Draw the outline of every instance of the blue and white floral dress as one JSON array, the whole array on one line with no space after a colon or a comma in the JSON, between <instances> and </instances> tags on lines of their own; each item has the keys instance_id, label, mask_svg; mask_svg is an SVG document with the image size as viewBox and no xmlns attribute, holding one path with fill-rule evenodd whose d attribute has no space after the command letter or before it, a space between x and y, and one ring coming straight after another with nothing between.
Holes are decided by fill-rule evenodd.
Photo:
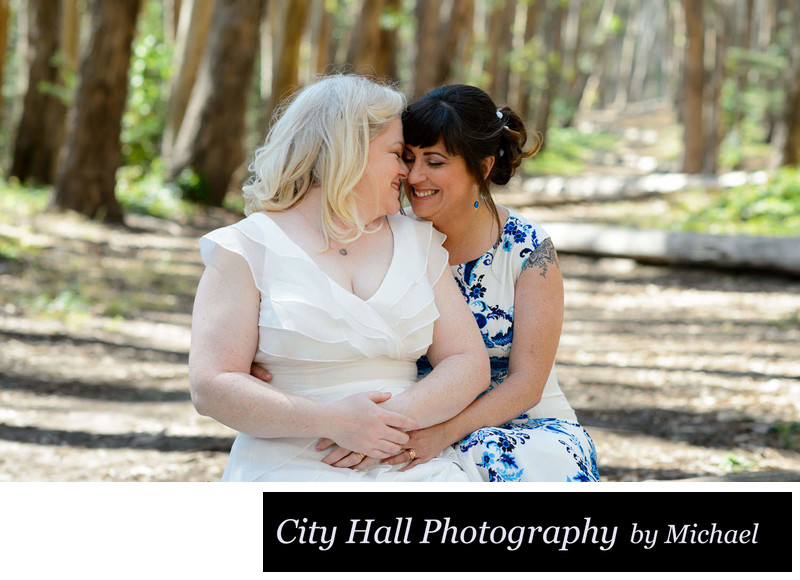
<instances>
[{"instance_id":1,"label":"blue and white floral dress","mask_svg":"<svg viewBox=\"0 0 800 580\"><path fill-rule=\"evenodd\" d=\"M554 367L550 373L539 404L505 425L480 429L454 445L464 469L472 481L525 481L546 482L569 481L599 481L595 447L588 433L579 425L575 413L560 389ZM497 245L478 258L467 263L451 266L452 272L477 321L491 360L491 383L487 392L502 382L508 374L509 358L513 336L514 297L515 285L529 256L548 235L542 228L510 210L500 240ZM417 363L420 378L432 370L427 358L421 357Z\"/></svg>"}]
</instances>

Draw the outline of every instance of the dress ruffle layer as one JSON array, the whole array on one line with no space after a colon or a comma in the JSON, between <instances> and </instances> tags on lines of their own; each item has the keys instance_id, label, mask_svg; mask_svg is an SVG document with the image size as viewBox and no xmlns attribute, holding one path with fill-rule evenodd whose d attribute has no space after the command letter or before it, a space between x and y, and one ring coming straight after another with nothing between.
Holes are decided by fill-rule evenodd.
<instances>
[{"instance_id":1,"label":"dress ruffle layer","mask_svg":"<svg viewBox=\"0 0 800 580\"><path fill-rule=\"evenodd\" d=\"M434 323L438 318L433 286L448 271L448 253L441 247L444 237L429 223L399 215L388 217L394 240L393 258L378 290L369 299L362 299L333 281L266 213L255 213L235 224L206 234L200 241L202 259L207 266L233 258L232 253L242 257L248 265L261 298L259 317L259 345L255 360L273 373L273 386L302 396L323 400L338 400L359 392L378 389L397 395L416 383L415 360L426 352L432 341ZM222 480L232 481L466 481L466 475L452 448L445 456L404 472L379 465L365 472L331 467L321 462L326 452L315 452L313 439L282 438L260 439L241 434L236 439Z\"/></svg>"},{"instance_id":2,"label":"dress ruffle layer","mask_svg":"<svg viewBox=\"0 0 800 580\"><path fill-rule=\"evenodd\" d=\"M266 331L260 333L259 350L265 355L309 361L341 361L384 356L414 360L426 351L432 339L432 324L439 316L432 287L446 269L448 257L441 244L445 237L427 223L402 216L388 217L395 239L394 257L383 281L373 296L364 300L343 288L323 272L303 249L293 242L273 220L263 213L256 213L233 225L213 231L200 239L201 254L207 266L220 259L219 248L238 254L247 261L262 300L258 324Z\"/></svg>"}]
</instances>

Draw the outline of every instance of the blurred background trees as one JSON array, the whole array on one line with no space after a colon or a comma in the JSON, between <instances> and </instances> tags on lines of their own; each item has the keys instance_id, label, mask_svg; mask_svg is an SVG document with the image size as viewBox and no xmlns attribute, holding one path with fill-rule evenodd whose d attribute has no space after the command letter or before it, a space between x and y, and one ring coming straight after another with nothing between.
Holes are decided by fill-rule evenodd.
<instances>
[{"instance_id":1,"label":"blurred background trees","mask_svg":"<svg viewBox=\"0 0 800 580\"><path fill-rule=\"evenodd\" d=\"M246 161L266 134L271 115L281 100L322 72L347 68L392 79L412 98L449 81L481 85L498 103L511 105L527 119L529 127L543 134L548 149L588 111L626 109L642 103L660 103L674 111L682 132L682 150L673 170L706 174L746 167L746 151L760 150L765 167L797 166L800 155L800 5L795 0L653 0L271 0L0 0L0 137L2 176L25 183L52 185L54 205L108 221L122 220L120 183L219 207L246 177Z\"/></svg>"}]
</instances>

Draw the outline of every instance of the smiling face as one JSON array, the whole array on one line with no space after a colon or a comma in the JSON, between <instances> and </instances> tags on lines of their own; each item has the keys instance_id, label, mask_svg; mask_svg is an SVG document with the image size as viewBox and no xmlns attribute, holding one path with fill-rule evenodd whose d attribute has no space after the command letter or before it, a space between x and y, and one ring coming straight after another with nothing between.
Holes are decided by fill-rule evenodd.
<instances>
[{"instance_id":1,"label":"smiling face","mask_svg":"<svg viewBox=\"0 0 800 580\"><path fill-rule=\"evenodd\" d=\"M354 189L360 214L367 223L385 215L393 215L400 211L400 185L409 173L403 158L404 146L402 124L400 118L395 118L379 133L370 141L366 171Z\"/></svg>"},{"instance_id":2,"label":"smiling face","mask_svg":"<svg viewBox=\"0 0 800 580\"><path fill-rule=\"evenodd\" d=\"M445 222L457 219L463 214L472 212L474 202L478 199L479 185L468 169L464 157L448 153L441 138L437 143L429 147L406 146L403 158L409 169L407 180L409 196L414 214L423 219L433 221L435 226L439 222Z\"/></svg>"}]
</instances>

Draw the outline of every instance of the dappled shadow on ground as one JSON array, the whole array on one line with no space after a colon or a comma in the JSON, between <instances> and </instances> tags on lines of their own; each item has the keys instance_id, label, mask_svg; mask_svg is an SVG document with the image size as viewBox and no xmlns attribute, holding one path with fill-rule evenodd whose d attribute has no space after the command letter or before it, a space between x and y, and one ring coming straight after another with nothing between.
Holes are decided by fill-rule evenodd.
<instances>
[{"instance_id":1,"label":"dappled shadow on ground","mask_svg":"<svg viewBox=\"0 0 800 580\"><path fill-rule=\"evenodd\" d=\"M28 249L19 260L0 264L0 480L213 480L219 477L232 441L232 431L194 412L189 398L187 369L191 304L202 268L196 243L200 234L239 217L217 213L206 222L184 227L143 221L134 229L109 228L73 217L32 219ZM800 281L779 277L717 273L637 264L630 261L560 256L565 283L566 313L557 365L561 385L597 445L601 475L605 481L665 480L720 474L730 470L800 469Z\"/></svg>"},{"instance_id":2,"label":"dappled shadow on ground","mask_svg":"<svg viewBox=\"0 0 800 580\"><path fill-rule=\"evenodd\" d=\"M174 390L167 390L145 386L141 380L132 381L131 384L121 384L112 381L97 383L75 380L55 380L51 379L43 380L22 376L16 376L0 372L0 391L23 391L27 393L42 396L72 397L93 400L103 400L123 403L160 402L183 402L191 400L187 389Z\"/></svg>"},{"instance_id":3,"label":"dappled shadow on ground","mask_svg":"<svg viewBox=\"0 0 800 580\"><path fill-rule=\"evenodd\" d=\"M6 340L16 340L31 344L52 344L61 342L79 346L95 345L111 349L115 349L117 357L139 360L158 360L188 364L188 353L184 351L175 351L149 346L145 347L97 337L83 337L62 333L54 333L46 334L30 332L23 332L4 330L0 330L0 337Z\"/></svg>"},{"instance_id":4,"label":"dappled shadow on ground","mask_svg":"<svg viewBox=\"0 0 800 580\"><path fill-rule=\"evenodd\" d=\"M680 411L656 408L636 408L628 410L598 410L576 409L581 421L588 430L595 427L614 430L621 433L638 433L671 441L682 441L692 445L721 450L729 449L732 442L740 446L759 446L781 448L784 443L779 436L779 426L770 423L755 421L749 417L720 419L720 410L701 412Z\"/></svg>"},{"instance_id":5,"label":"dappled shadow on ground","mask_svg":"<svg viewBox=\"0 0 800 580\"><path fill-rule=\"evenodd\" d=\"M125 433L117 434L80 431L71 431L56 429L44 429L29 426L21 427L8 425L0 423L0 440L37 445L52 445L96 449L121 449L157 450L164 452L175 452L198 451L229 452L233 441L233 437L181 436L172 436L161 433Z\"/></svg>"}]
</instances>

